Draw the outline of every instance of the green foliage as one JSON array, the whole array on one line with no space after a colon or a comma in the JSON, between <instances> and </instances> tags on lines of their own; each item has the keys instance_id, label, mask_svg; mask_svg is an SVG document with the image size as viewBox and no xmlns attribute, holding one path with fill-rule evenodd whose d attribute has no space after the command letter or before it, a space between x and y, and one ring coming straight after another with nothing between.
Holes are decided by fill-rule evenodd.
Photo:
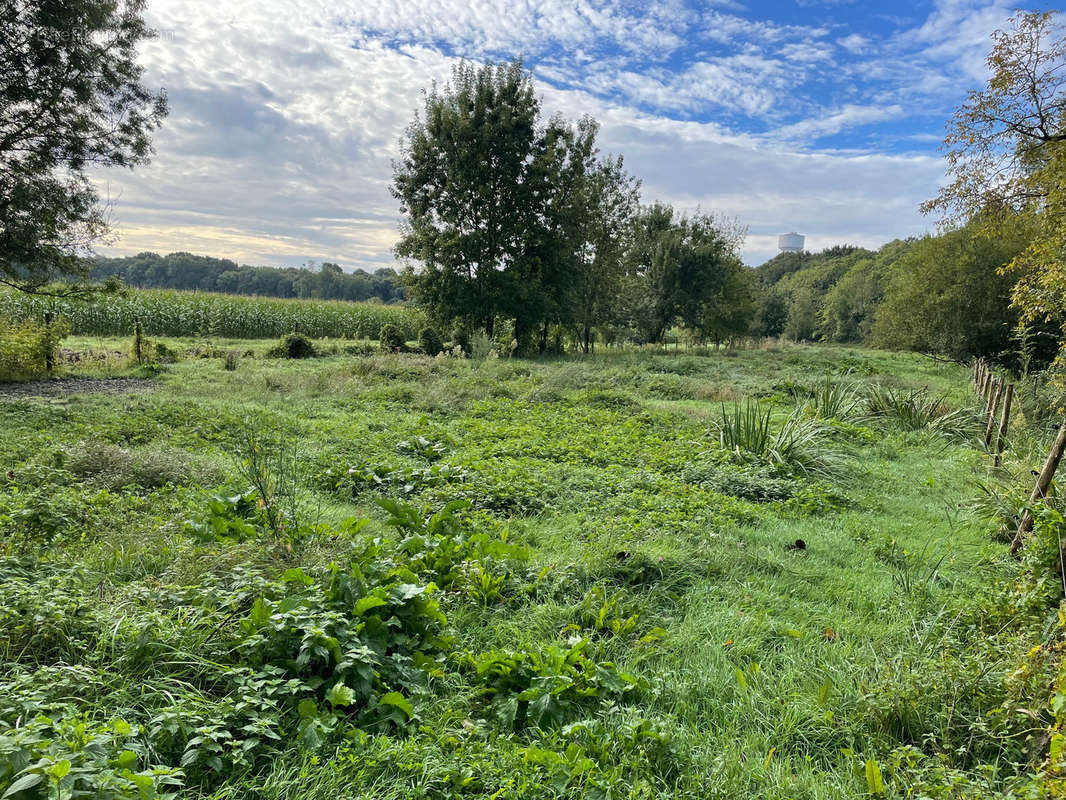
<instances>
[{"instance_id":1,"label":"green foliage","mask_svg":"<svg viewBox=\"0 0 1066 800\"><path fill-rule=\"evenodd\" d=\"M277 345L266 354L271 357L299 359L316 357L316 350L309 338L299 333L290 333L285 335Z\"/></svg>"},{"instance_id":2,"label":"green foliage","mask_svg":"<svg viewBox=\"0 0 1066 800\"><path fill-rule=\"evenodd\" d=\"M443 343L436 329L428 326L419 331L418 340L418 348L425 354L429 356L434 357L440 353L443 349Z\"/></svg>"},{"instance_id":3,"label":"green foliage","mask_svg":"<svg viewBox=\"0 0 1066 800\"><path fill-rule=\"evenodd\" d=\"M153 488L169 485L182 485L188 483L193 473L188 455L180 451L155 447L135 451L105 442L93 440L79 443L68 453L66 466L75 476L106 488L131 487Z\"/></svg>"},{"instance_id":4,"label":"green foliage","mask_svg":"<svg viewBox=\"0 0 1066 800\"><path fill-rule=\"evenodd\" d=\"M939 353L959 359L968 359L972 356L994 356L1009 349L1009 335L1019 315L1009 306L1014 277L1003 275L1001 270L1024 246L1024 233L1018 229L992 239L981 236L972 226L917 241L895 264L871 332L871 341L879 346Z\"/></svg>"},{"instance_id":5,"label":"green foliage","mask_svg":"<svg viewBox=\"0 0 1066 800\"><path fill-rule=\"evenodd\" d=\"M386 324L380 329L378 337L381 348L383 352L401 352L405 350L406 346L406 342L399 328L392 324Z\"/></svg>"},{"instance_id":6,"label":"green foliage","mask_svg":"<svg viewBox=\"0 0 1066 800\"><path fill-rule=\"evenodd\" d=\"M103 781L125 749L138 756L131 773L169 770L154 791L195 798L533 798L868 797L867 761L879 768L885 796L1008 793L1049 755L1057 652L1058 529L1041 513L1032 545L1016 564L968 509L955 507L988 457L966 441L909 435L888 418L836 420L837 388L851 389L855 374L954 398L969 393L964 368L904 354L786 345L729 357L635 352L532 362L371 356L357 359L243 360L241 381L198 359L184 359L148 394L0 398L0 741L44 715L57 724L41 734L58 760L79 764L57 730L84 721L93 732L120 718L132 729L87 767ZM768 448L792 412L827 429L819 453L845 440L856 456L847 474L822 477L764 455L707 446L720 398L755 396L769 416ZM173 481L136 478L149 454L175 466Z\"/></svg>"},{"instance_id":7,"label":"green foliage","mask_svg":"<svg viewBox=\"0 0 1066 800\"><path fill-rule=\"evenodd\" d=\"M944 398L932 395L927 388L909 390L883 385L874 385L870 390L866 399L866 413L871 416L888 419L905 430L916 431L926 431L958 438L968 438L976 435L979 427L979 420L970 409L951 409Z\"/></svg>"},{"instance_id":8,"label":"green foliage","mask_svg":"<svg viewBox=\"0 0 1066 800\"><path fill-rule=\"evenodd\" d=\"M131 256L116 258L95 257L90 262L90 278L99 281L117 277L126 286L142 288L211 292L265 297L395 303L403 300L403 291L397 272L386 267L378 269L372 274L360 269L346 273L334 264L324 263L319 269L262 267L242 265L230 260L177 252L166 255L147 252Z\"/></svg>"},{"instance_id":9,"label":"green foliage","mask_svg":"<svg viewBox=\"0 0 1066 800\"><path fill-rule=\"evenodd\" d=\"M857 389L854 385L842 382L834 382L828 374L824 381L816 389L809 404L820 419L830 420L832 419L844 421L854 417L861 404L861 398Z\"/></svg>"},{"instance_id":10,"label":"green foliage","mask_svg":"<svg viewBox=\"0 0 1066 800\"><path fill-rule=\"evenodd\" d=\"M798 408L779 424L772 423L773 411L750 399L742 405L736 404L730 413L723 404L715 429L720 447L742 456L753 456L773 466L803 474L828 475L837 472L842 466L842 455L831 444L831 429L819 420L806 417Z\"/></svg>"},{"instance_id":11,"label":"green foliage","mask_svg":"<svg viewBox=\"0 0 1066 800\"><path fill-rule=\"evenodd\" d=\"M4 798L69 797L91 797L103 800L136 800L177 798L183 773L173 768L148 764L137 740L140 731L121 719L114 719L104 724L92 723L86 717L54 720L46 716L39 715L18 726L9 728L0 723L0 790Z\"/></svg>"},{"instance_id":12,"label":"green foliage","mask_svg":"<svg viewBox=\"0 0 1066 800\"><path fill-rule=\"evenodd\" d=\"M19 322L40 318L50 309L69 321L71 333L78 335L127 336L132 334L137 320L142 322L145 335L180 337L210 336L232 338L267 339L283 337L295 330L310 338L376 338L383 324L395 324L405 337L413 338L422 323L419 312L403 306L335 301L270 299L260 297L248 298L219 294L157 290L132 290L119 295L102 295L88 301L69 298L45 298L14 292L0 292L0 316Z\"/></svg>"},{"instance_id":13,"label":"green foliage","mask_svg":"<svg viewBox=\"0 0 1066 800\"><path fill-rule=\"evenodd\" d=\"M493 651L478 657L465 657L463 666L473 671L482 697L493 715L504 727L518 732L526 727L549 728L560 725L573 715L604 701L616 701L647 688L646 684L634 677L618 670L612 662L594 662L584 653L590 643L583 638L566 647L551 646L542 652Z\"/></svg>"},{"instance_id":14,"label":"green foliage","mask_svg":"<svg viewBox=\"0 0 1066 800\"><path fill-rule=\"evenodd\" d=\"M56 7L43 0L28 0L4 7L4 46L0 55L0 155L0 282L32 291L58 280L83 279L87 271L83 259L92 243L107 232L108 224L94 181L89 176L90 167L133 167L148 162L151 151L151 134L166 115L166 96L141 84L142 68L137 61L137 47L153 35L143 19L144 3L136 1L120 6L108 0L74 0Z\"/></svg>"},{"instance_id":15,"label":"green foliage","mask_svg":"<svg viewBox=\"0 0 1066 800\"><path fill-rule=\"evenodd\" d=\"M59 344L69 331L69 326L64 322L40 323L31 318L18 322L11 322L0 315L0 380L13 380L45 376L51 371L57 360Z\"/></svg>"}]
</instances>

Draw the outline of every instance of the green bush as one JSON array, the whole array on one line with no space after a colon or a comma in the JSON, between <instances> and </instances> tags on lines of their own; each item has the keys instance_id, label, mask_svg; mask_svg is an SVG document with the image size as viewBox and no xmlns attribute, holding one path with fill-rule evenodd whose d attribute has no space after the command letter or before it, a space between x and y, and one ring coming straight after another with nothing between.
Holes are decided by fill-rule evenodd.
<instances>
[{"instance_id":1,"label":"green bush","mask_svg":"<svg viewBox=\"0 0 1066 800\"><path fill-rule=\"evenodd\" d=\"M299 359L315 357L316 352L312 342L304 335L297 333L291 333L282 338L281 342L268 352L269 356L281 358Z\"/></svg>"},{"instance_id":2,"label":"green bush","mask_svg":"<svg viewBox=\"0 0 1066 800\"><path fill-rule=\"evenodd\" d=\"M469 355L471 346L471 339L469 330L464 325L457 325L451 333L453 346L459 347L463 353Z\"/></svg>"},{"instance_id":3,"label":"green bush","mask_svg":"<svg viewBox=\"0 0 1066 800\"><path fill-rule=\"evenodd\" d=\"M47 325L31 320L15 323L0 318L0 380L11 380L45 376L55 364L59 343L69 330L66 324L61 322Z\"/></svg>"},{"instance_id":4,"label":"green bush","mask_svg":"<svg viewBox=\"0 0 1066 800\"><path fill-rule=\"evenodd\" d=\"M405 348L405 340L399 328L395 325L389 323L381 327L379 335L381 349L385 352L402 352Z\"/></svg>"},{"instance_id":5,"label":"green bush","mask_svg":"<svg viewBox=\"0 0 1066 800\"><path fill-rule=\"evenodd\" d=\"M426 355L434 357L443 350L443 343L435 328L428 326L419 331L418 340L419 347Z\"/></svg>"}]
</instances>

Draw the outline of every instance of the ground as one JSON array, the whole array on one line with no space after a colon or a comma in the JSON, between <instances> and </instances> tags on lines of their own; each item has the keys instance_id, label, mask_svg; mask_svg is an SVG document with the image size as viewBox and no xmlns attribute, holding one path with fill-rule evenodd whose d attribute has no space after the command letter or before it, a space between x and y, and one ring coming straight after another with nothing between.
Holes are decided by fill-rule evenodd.
<instances>
[{"instance_id":1,"label":"ground","mask_svg":"<svg viewBox=\"0 0 1066 800\"><path fill-rule=\"evenodd\" d=\"M777 425L828 382L860 395L873 385L926 388L958 408L972 402L966 369L913 355L802 346L700 354L635 352L543 361L431 359L415 355L335 356L296 361L263 358L263 343L225 342L197 348L204 355L249 351L228 371L221 358L193 357L137 373L138 383L73 386L74 393L0 389L0 545L12 614L0 614L0 680L14 700L0 702L0 733L15 712L126 720L138 765L181 767L182 797L866 797L883 769L891 793L890 753L905 745L927 754L954 753L967 735L966 700L945 711L937 657L946 618L973 602L1005 569L1005 548L967 508L990 459L968 440L901 428L854 412L828 422L810 471L722 449L717 426L725 410L757 398ZM403 587L428 584L447 621L433 623L409 672L380 673L362 701L323 692L322 675L295 658L267 657L279 643L261 608L283 615L285 594L311 591L352 558L404 571ZM416 552L396 519L406 506L384 509L382 497L434 512L453 499L465 557L443 567ZM247 669L264 681L272 669L305 682L291 691L315 701L298 712L273 694L258 722L278 734L251 734L231 676ZM197 754L196 730L237 714L225 737L252 739L247 756ZM275 494L281 527L273 527L261 495L242 511L238 499L258 474ZM72 369L81 377L134 376L124 363L87 359ZM73 669L82 670L77 691L41 688ZM113 353L128 342L76 340L69 347ZM953 757L961 768L972 769L981 755ZM395 694L412 705L388 716ZM374 537L383 538L380 555L366 555ZM199 723L165 727L184 713Z\"/></svg>"}]
</instances>

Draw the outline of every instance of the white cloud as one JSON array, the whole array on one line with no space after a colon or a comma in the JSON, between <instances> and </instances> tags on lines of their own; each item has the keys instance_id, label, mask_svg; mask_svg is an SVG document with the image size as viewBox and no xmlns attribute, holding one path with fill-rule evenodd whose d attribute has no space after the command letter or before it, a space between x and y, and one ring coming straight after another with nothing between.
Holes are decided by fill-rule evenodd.
<instances>
[{"instance_id":1,"label":"white cloud","mask_svg":"<svg viewBox=\"0 0 1066 800\"><path fill-rule=\"evenodd\" d=\"M644 179L644 197L720 211L750 226L747 260L756 262L776 252L776 234L792 228L808 235L808 243L844 241L868 246L927 228L915 207L934 192L943 167L935 156L817 150L818 138L893 120L940 105L960 91L960 74L976 81L973 59L1005 15L999 2L984 7L944 0L929 19L884 44L892 58L871 55L867 39L822 28L746 20L732 1L698 12L676 1L659 3L645 12L636 4L603 0L386 2L371 0L203 3L196 0L150 0L149 19L164 34L144 50L148 82L168 87L172 114L157 135L155 163L134 172L103 172L121 237L111 252L190 250L256 263L298 263L311 258L367 268L394 265L390 249L398 234L398 205L388 190L399 139L431 81L445 82L457 57L493 57L526 52L548 110L574 117L589 113L601 122L601 149L623 154L631 171ZM804 91L806 81L842 81L826 100ZM736 119L751 119L759 134L744 134ZM850 55L847 65L835 63L834 44ZM916 147L930 133L916 132L910 138Z\"/></svg>"}]
</instances>

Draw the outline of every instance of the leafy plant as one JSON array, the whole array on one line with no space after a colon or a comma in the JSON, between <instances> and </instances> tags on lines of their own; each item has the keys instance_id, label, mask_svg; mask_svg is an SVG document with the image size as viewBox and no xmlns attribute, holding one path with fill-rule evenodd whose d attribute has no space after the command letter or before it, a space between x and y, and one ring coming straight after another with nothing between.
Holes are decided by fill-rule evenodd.
<instances>
[{"instance_id":1,"label":"leafy plant","mask_svg":"<svg viewBox=\"0 0 1066 800\"><path fill-rule=\"evenodd\" d=\"M42 797L66 798L89 797L113 800L175 799L182 784L180 771L165 766L145 764L143 750L137 742L138 730L119 718L103 724L94 724L84 717L54 720L44 716L38 716L14 728L0 728L0 797L16 799Z\"/></svg>"},{"instance_id":2,"label":"leafy plant","mask_svg":"<svg viewBox=\"0 0 1066 800\"><path fill-rule=\"evenodd\" d=\"M818 418L827 420L832 419L844 421L849 419L855 415L861 404L860 395L853 385L845 383L832 381L828 374L823 383L819 384L815 390L810 404Z\"/></svg>"},{"instance_id":3,"label":"leafy plant","mask_svg":"<svg viewBox=\"0 0 1066 800\"><path fill-rule=\"evenodd\" d=\"M317 354L315 348L308 336L293 332L285 335L278 344L268 352L268 356L278 358L300 359L311 358Z\"/></svg>"},{"instance_id":4,"label":"leafy plant","mask_svg":"<svg viewBox=\"0 0 1066 800\"><path fill-rule=\"evenodd\" d=\"M561 724L573 713L605 700L616 700L644 688L645 684L636 678L620 671L610 662L597 663L584 654L589 640L579 639L567 647L550 646L543 651L493 651L480 656L464 656L463 665L472 670L482 688L480 692L499 721L507 728L518 732L528 725L540 728L550 728Z\"/></svg>"}]
</instances>

